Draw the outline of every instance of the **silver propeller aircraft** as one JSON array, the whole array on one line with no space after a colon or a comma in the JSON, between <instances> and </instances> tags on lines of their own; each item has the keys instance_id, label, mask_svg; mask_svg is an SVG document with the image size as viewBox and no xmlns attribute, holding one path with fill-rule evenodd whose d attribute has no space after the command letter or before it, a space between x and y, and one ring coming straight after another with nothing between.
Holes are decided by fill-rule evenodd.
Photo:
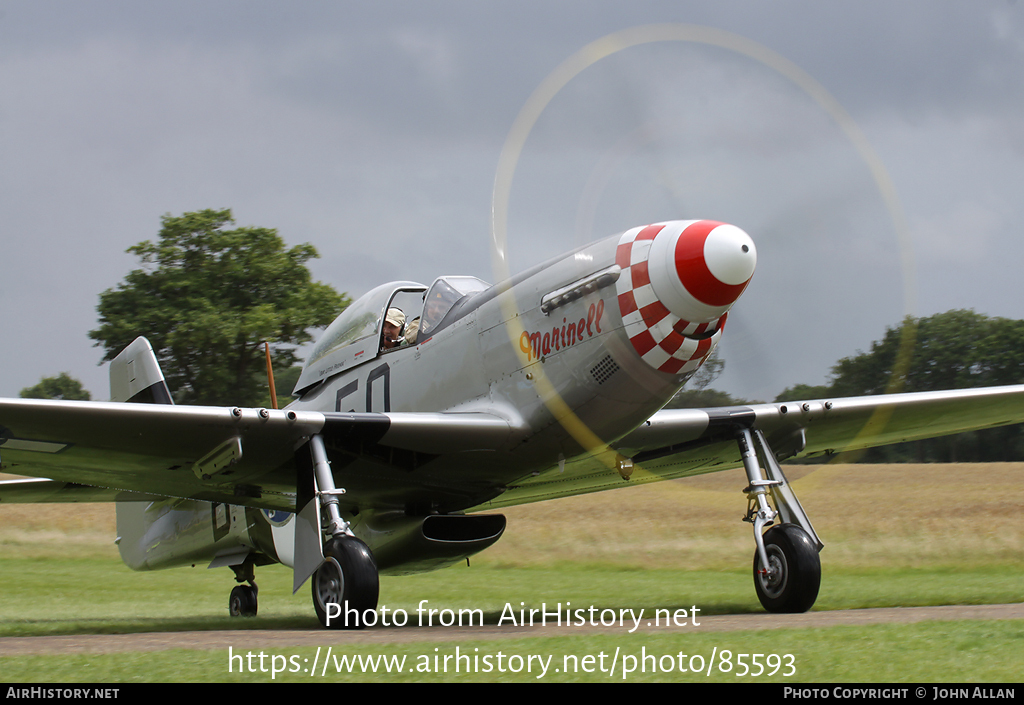
<instances>
[{"instance_id":1,"label":"silver propeller aircraft","mask_svg":"<svg viewBox=\"0 0 1024 705\"><path fill-rule=\"evenodd\" d=\"M744 466L754 542L753 580L760 601L769 612L806 612L816 600L820 581L820 541L779 466L778 459L817 455L1024 421L1024 386L789 402L712 409L661 410L716 348L730 310L751 279L756 263L755 243L736 226L709 221L677 221L644 226L578 249L492 286L472 277L443 276L429 285L398 281L375 288L346 309L323 334L307 360L294 393L298 399L285 410L174 406L149 342L140 337L111 362L111 403L0 399L0 470L39 478L0 482L0 503L117 501L118 548L125 563L138 571L201 563L232 568L238 583L228 599L232 615L254 615L258 609L254 567L278 561L294 569L294 591L311 576L314 609L325 627L358 628L378 603L378 574L433 570L462 560L498 541L506 526L501 507Z\"/></svg>"}]
</instances>

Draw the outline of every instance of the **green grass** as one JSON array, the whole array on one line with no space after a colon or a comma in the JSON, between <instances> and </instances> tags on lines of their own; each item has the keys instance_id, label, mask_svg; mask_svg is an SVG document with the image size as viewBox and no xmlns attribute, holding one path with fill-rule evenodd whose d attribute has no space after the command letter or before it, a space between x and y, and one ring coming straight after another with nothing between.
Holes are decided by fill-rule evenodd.
<instances>
[{"instance_id":1,"label":"green grass","mask_svg":"<svg viewBox=\"0 0 1024 705\"><path fill-rule=\"evenodd\" d=\"M291 595L291 571L281 566L262 567L256 572L260 593L260 616L254 620L235 620L227 616L227 596L234 582L229 570L183 569L134 573L112 557L73 559L0 559L0 636L261 628L316 628L307 585ZM702 614L762 613L748 571L694 571L569 564L557 567L506 567L485 563L411 576L382 578L380 604L413 612L421 600L428 600L428 609L480 609L494 623L507 603L515 608L570 603L576 607L629 608L700 608ZM994 565L972 568L854 569L826 571L815 610L955 604L985 604L1024 601L1024 582L1018 565Z\"/></svg>"},{"instance_id":2,"label":"green grass","mask_svg":"<svg viewBox=\"0 0 1024 705\"><path fill-rule=\"evenodd\" d=\"M5 679L11 682L330 682L359 681L388 682L773 682L777 683L842 682L956 682L1015 683L1024 665L1024 621L969 621L815 629L712 633L689 632L566 636L453 642L344 646L343 637L326 638L324 647L272 648L247 646L245 632L240 632L232 649L178 650L138 653L17 656L0 659ZM382 657L405 657L402 673L388 672L378 664L377 673L337 667L342 656ZM761 676L749 655L740 666L739 654L760 654L765 669ZM619 655L614 673L611 666L617 650ZM327 643L331 643L331 660L327 660ZM457 654L470 657L456 662Z\"/></svg>"},{"instance_id":3,"label":"green grass","mask_svg":"<svg viewBox=\"0 0 1024 705\"><path fill-rule=\"evenodd\" d=\"M291 595L291 571L280 566L258 567L260 617L241 621L227 617L227 598L234 581L230 570L200 567L136 573L124 567L117 554L110 506L0 507L0 637L232 630L232 653L293 657L301 672L279 674L275 681L537 681L535 673L409 673L435 656L506 654L551 657L550 669L568 655L701 655L739 653L793 654L796 675L741 677L712 668L712 675L632 673L626 681L829 682L1017 682L1024 671L1024 620L940 622L704 633L698 628L669 633L653 629L603 634L556 631L553 636L449 637L404 644L361 645L337 649L352 638L345 633L312 631L324 654L405 655L409 663L402 674L329 674L311 677L305 671L316 657L316 648L267 647L247 630L320 629L311 607L308 585ZM742 479L723 474L508 509L509 527L502 541L466 565L412 577L382 577L380 604L414 613L421 599L434 609L480 609L494 622L505 605L533 607L570 602L576 608L700 608L702 615L763 612L754 593L750 571L753 544L748 526L740 524ZM824 541L822 587L813 610L1024 602L1024 527L1019 490L1024 465L1003 464L988 466L825 466L797 471L799 493ZM7 682L270 681L269 672L229 672L227 648L1 656L0 679ZM622 681L621 664L614 679L606 673L548 673L543 680Z\"/></svg>"}]
</instances>

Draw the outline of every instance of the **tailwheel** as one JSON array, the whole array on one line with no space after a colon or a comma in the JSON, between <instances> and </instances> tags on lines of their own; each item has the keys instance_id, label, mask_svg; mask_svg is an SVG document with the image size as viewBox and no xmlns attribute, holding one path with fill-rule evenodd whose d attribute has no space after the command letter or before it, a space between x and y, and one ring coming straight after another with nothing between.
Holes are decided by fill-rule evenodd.
<instances>
[{"instance_id":1,"label":"tailwheel","mask_svg":"<svg viewBox=\"0 0 1024 705\"><path fill-rule=\"evenodd\" d=\"M817 548L808 534L796 524L782 524L768 530L762 537L769 564L767 568L763 565L759 551L755 551L753 567L755 588L760 602L767 611L777 613L804 613L814 604L819 590L821 575L820 561Z\"/></svg>"},{"instance_id":2,"label":"tailwheel","mask_svg":"<svg viewBox=\"0 0 1024 705\"><path fill-rule=\"evenodd\" d=\"M371 552L367 545L357 538L341 534L325 544L323 553L325 561L312 576L312 595L315 611L322 625L328 628L345 629L363 628L363 613L376 611L379 593L379 580L378 571Z\"/></svg>"},{"instance_id":3,"label":"tailwheel","mask_svg":"<svg viewBox=\"0 0 1024 705\"><path fill-rule=\"evenodd\" d=\"M239 585L233 588L230 594L229 601L229 611L232 617L253 617L257 615L258 605L258 601L257 597L258 591L255 585L250 585Z\"/></svg>"}]
</instances>

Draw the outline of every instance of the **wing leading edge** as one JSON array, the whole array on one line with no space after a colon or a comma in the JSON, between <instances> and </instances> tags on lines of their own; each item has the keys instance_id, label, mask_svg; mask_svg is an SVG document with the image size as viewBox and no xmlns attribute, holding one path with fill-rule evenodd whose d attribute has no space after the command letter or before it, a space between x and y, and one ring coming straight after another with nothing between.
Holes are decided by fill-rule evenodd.
<instances>
[{"instance_id":1,"label":"wing leading edge","mask_svg":"<svg viewBox=\"0 0 1024 705\"><path fill-rule=\"evenodd\" d=\"M0 483L0 503L142 499L139 495L184 498L294 511L296 486L295 451L316 433L339 443L389 447L429 454L504 447L515 434L510 422L487 413L391 413L335 414L303 411L157 405L149 404L0 399L0 471L50 480L20 480Z\"/></svg>"},{"instance_id":2,"label":"wing leading edge","mask_svg":"<svg viewBox=\"0 0 1024 705\"><path fill-rule=\"evenodd\" d=\"M779 458L819 456L1024 422L1024 385L1000 387L813 400L718 408L662 410L600 454L564 463L517 484L480 510L623 487L632 484L671 479L742 467L736 437L737 427L757 425Z\"/></svg>"},{"instance_id":3,"label":"wing leading edge","mask_svg":"<svg viewBox=\"0 0 1024 705\"><path fill-rule=\"evenodd\" d=\"M1024 385L997 387L817 400L802 402L761 405L754 407L758 424L769 436L770 442L804 432L807 444L799 452L801 456L810 457L928 438L1024 422Z\"/></svg>"}]
</instances>

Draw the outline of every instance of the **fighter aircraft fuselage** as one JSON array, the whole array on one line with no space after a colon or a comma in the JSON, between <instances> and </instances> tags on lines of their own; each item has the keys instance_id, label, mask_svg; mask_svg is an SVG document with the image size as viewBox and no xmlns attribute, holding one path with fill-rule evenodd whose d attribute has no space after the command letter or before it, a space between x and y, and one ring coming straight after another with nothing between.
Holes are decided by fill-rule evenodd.
<instances>
[{"instance_id":1,"label":"fighter aircraft fuselage","mask_svg":"<svg viewBox=\"0 0 1024 705\"><path fill-rule=\"evenodd\" d=\"M706 221L686 221L636 228L538 265L495 287L472 277L441 277L429 286L413 282L394 282L372 289L343 312L315 344L296 387L298 398L287 411L325 413L337 423L321 433L335 484L344 490L337 505L355 533L371 547L380 570L406 572L438 567L490 545L502 529L488 517L453 518L501 496L512 484L547 473L558 483L566 463L603 453L612 464L620 460L609 447L659 410L711 354L721 335L726 313L753 272L754 254L750 238L734 227ZM134 506L119 507L121 534L144 538L122 544L122 554L132 567L159 567L195 560L196 552L222 555L247 544L275 560L291 565L294 524L275 518L270 511L215 504L211 510L178 504L161 508L158 520ZM390 418L405 413L421 418L432 412L444 415L445 427L482 414L495 421L492 429L461 441L451 433L436 435L428 423L420 434L406 429L406 438L379 442ZM708 287L705 249L728 289L701 294ZM397 309L406 322L395 345L385 319ZM268 492L274 480L270 476L247 486L257 492ZM685 290L687 278L692 289L709 301L700 301ZM658 269L652 256L667 259L671 266ZM732 249L723 259L714 247ZM458 541L434 539L456 533ZM343 432L330 431L348 420ZM211 532L217 541L202 543Z\"/></svg>"},{"instance_id":2,"label":"fighter aircraft fuselage","mask_svg":"<svg viewBox=\"0 0 1024 705\"><path fill-rule=\"evenodd\" d=\"M441 512L461 511L491 499L518 478L550 469L566 459L595 450L595 443L610 444L641 424L666 403L712 352L721 333L722 317L734 299L707 311L683 310L679 312L713 327L687 339L676 334L678 350L685 345L690 349L681 359L664 353L661 358L677 362L664 372L640 358L626 329L619 291L630 290L628 261L617 261L622 235L588 245L530 270L504 284L463 294L417 338L390 350L382 350L379 328L356 342L317 346L299 382L300 399L289 408L334 412L483 412L506 419L510 430L502 446L431 457L421 453L400 458L391 453L378 464L346 453L342 444L327 444L334 472L356 504L362 483L379 490L381 480L393 478L422 487L420 496L411 502L407 488L394 502L404 507L414 503ZM408 321L427 317L439 281L429 288L409 281L381 286L366 296L377 319L389 308L401 307ZM665 234L679 236L691 223L671 223ZM361 314L358 309L341 315L357 320ZM441 278L458 286L458 277ZM665 308L666 319L680 320ZM338 334L329 328L323 338Z\"/></svg>"}]
</instances>

